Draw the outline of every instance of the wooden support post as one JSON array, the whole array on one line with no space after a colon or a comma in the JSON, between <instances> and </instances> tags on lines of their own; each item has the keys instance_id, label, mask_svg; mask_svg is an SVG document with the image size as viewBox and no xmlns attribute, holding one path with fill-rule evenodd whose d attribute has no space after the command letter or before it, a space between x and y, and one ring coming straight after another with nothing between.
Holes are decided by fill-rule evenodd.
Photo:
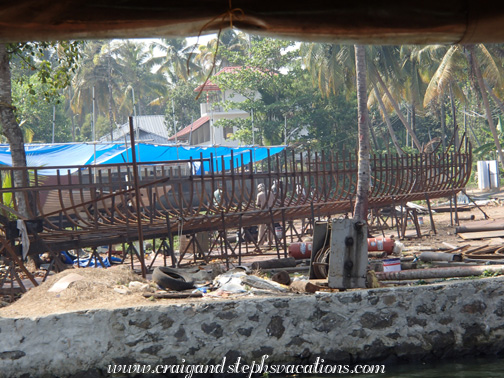
<instances>
[{"instance_id":1,"label":"wooden support post","mask_svg":"<svg viewBox=\"0 0 504 378\"><path fill-rule=\"evenodd\" d=\"M275 231L274 220L273 212L271 208L269 210L271 222L271 231L273 235L275 242L275 246L277 253L278 258L281 258L280 254L279 245L279 241Z\"/></svg>"},{"instance_id":2,"label":"wooden support post","mask_svg":"<svg viewBox=\"0 0 504 378\"><path fill-rule=\"evenodd\" d=\"M226 267L228 270L229 268L229 258L227 252L226 244L227 242L227 235L225 217L223 210L221 213L222 226L223 228L222 232L221 247L221 254L225 257Z\"/></svg>"},{"instance_id":3,"label":"wooden support post","mask_svg":"<svg viewBox=\"0 0 504 378\"><path fill-rule=\"evenodd\" d=\"M168 244L169 249L169 253L171 257L172 264L172 268L173 267L177 266L177 259L175 255L174 248L174 244L173 235L171 229L171 223L169 215L165 212L165 217L167 225L169 246ZM165 267L166 265L166 257L165 259ZM180 239L179 242L180 244Z\"/></svg>"},{"instance_id":4,"label":"wooden support post","mask_svg":"<svg viewBox=\"0 0 504 378\"><path fill-rule=\"evenodd\" d=\"M284 254L284 258L287 258L287 235L285 215L285 208L282 208L282 228L283 244Z\"/></svg>"},{"instance_id":5,"label":"wooden support post","mask_svg":"<svg viewBox=\"0 0 504 378\"><path fill-rule=\"evenodd\" d=\"M237 239L238 245L238 265L241 265L242 261L241 245L242 229L242 218L243 214L240 214L239 218L238 231L238 241Z\"/></svg>"},{"instance_id":6,"label":"wooden support post","mask_svg":"<svg viewBox=\"0 0 504 378\"><path fill-rule=\"evenodd\" d=\"M140 252L139 257L140 262L141 266L142 277L146 279L146 273L145 258L143 242L144 240L143 235L141 206L140 199L139 179L135 148L135 142L133 122L133 117L129 116L129 126L131 143L132 155L133 170L135 191L136 209L137 225L139 245Z\"/></svg>"},{"instance_id":7,"label":"wooden support post","mask_svg":"<svg viewBox=\"0 0 504 378\"><path fill-rule=\"evenodd\" d=\"M431 229L433 232L435 236L437 233L433 217L430 201L428 194L425 194L427 204L429 213L431 228Z\"/></svg>"},{"instance_id":8,"label":"wooden support post","mask_svg":"<svg viewBox=\"0 0 504 378\"><path fill-rule=\"evenodd\" d=\"M27 276L34 286L38 286L37 282L33 276L26 268L22 261L16 254L12 246L8 240L2 237L0 237L0 241L9 255L9 257Z\"/></svg>"},{"instance_id":9,"label":"wooden support post","mask_svg":"<svg viewBox=\"0 0 504 378\"><path fill-rule=\"evenodd\" d=\"M456 192L453 197L454 199L455 216L455 225L458 226L459 226L458 210L457 197Z\"/></svg>"}]
</instances>

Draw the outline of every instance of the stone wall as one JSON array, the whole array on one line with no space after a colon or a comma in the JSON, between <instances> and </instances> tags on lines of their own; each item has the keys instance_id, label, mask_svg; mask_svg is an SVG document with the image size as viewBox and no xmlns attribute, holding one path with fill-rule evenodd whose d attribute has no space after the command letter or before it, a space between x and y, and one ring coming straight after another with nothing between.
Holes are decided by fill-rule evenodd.
<instances>
[{"instance_id":1,"label":"stone wall","mask_svg":"<svg viewBox=\"0 0 504 378\"><path fill-rule=\"evenodd\" d=\"M263 355L269 355L267 362L298 363L310 363L320 356L328 362L353 363L384 361L389 363L397 359L413 360L439 358L469 354L496 354L504 351L504 278L488 278L433 285L352 291L332 294L300 295L289 297L268 297L222 301L202 300L193 303L172 305L166 299L166 305L109 310L99 310L51 315L40 318L0 318L0 376L68 376L84 372L93 377L104 375L109 364L199 364L220 363L225 355L228 365L239 357L248 362L260 360Z\"/></svg>"}]
</instances>

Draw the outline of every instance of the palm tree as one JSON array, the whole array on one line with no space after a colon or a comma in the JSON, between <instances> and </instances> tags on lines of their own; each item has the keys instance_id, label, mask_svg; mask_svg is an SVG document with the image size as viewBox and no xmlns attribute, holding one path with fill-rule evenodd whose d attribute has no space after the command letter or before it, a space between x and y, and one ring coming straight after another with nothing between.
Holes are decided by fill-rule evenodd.
<instances>
[{"instance_id":1,"label":"palm tree","mask_svg":"<svg viewBox=\"0 0 504 378\"><path fill-rule=\"evenodd\" d=\"M233 60L233 64L239 64L240 59L237 59L237 57L243 56L250 47L246 34L229 29L220 33L218 37L212 39L205 45L198 46L198 52L194 58L195 62L200 68L202 75L206 77L212 73L218 72L221 68L232 66L230 55L234 55Z\"/></svg>"},{"instance_id":2,"label":"palm tree","mask_svg":"<svg viewBox=\"0 0 504 378\"><path fill-rule=\"evenodd\" d=\"M349 91L355 87L355 82L353 79L355 76L355 56L350 46L327 43L302 43L300 50L305 64L312 77L314 82L326 96L336 92L339 87L344 87Z\"/></svg>"},{"instance_id":3,"label":"palm tree","mask_svg":"<svg viewBox=\"0 0 504 378\"><path fill-rule=\"evenodd\" d=\"M347 46L323 43L324 44L302 44L301 51L307 68L323 93L327 95L334 93L339 86L344 85L348 88L357 87L358 113L359 156L358 167L357 195L354 211L354 219L363 222L367 221L369 181L370 177L370 164L369 160L370 146L369 136L370 132L368 109L367 108L366 48L361 45L354 45L354 54L351 54L351 48Z\"/></svg>"},{"instance_id":4,"label":"palm tree","mask_svg":"<svg viewBox=\"0 0 504 378\"><path fill-rule=\"evenodd\" d=\"M26 167L26 156L24 146L23 134L15 116L14 107L12 104L11 83L10 56L7 45L2 43L0 46L0 120L2 124L2 129L3 133L7 138L11 148L12 164L13 167ZM18 187L26 187L28 180L28 174L21 174L17 171L14 171L14 184ZM28 206L23 195L16 198L18 202L18 211L24 216L28 215Z\"/></svg>"},{"instance_id":5,"label":"palm tree","mask_svg":"<svg viewBox=\"0 0 504 378\"><path fill-rule=\"evenodd\" d=\"M368 70L370 74L370 80L378 84L385 96L411 137L418 150L421 150L422 146L410 124L402 112L398 102L392 94L390 90L397 90L400 86L400 68L397 63L399 60L399 50L393 46L373 46L368 48L368 53L369 59Z\"/></svg>"},{"instance_id":6,"label":"palm tree","mask_svg":"<svg viewBox=\"0 0 504 378\"><path fill-rule=\"evenodd\" d=\"M344 86L348 89L355 88L353 78L355 74L355 57L349 46L321 43L323 44L302 44L301 51L307 68L323 92L327 94L334 92L339 86ZM394 110L412 137L417 148L421 150L421 144L400 109L398 104L390 90L398 86L398 78L393 78L400 70L396 62L399 57L395 47L372 46L366 48L367 55L366 62L369 79L373 86L373 95L377 98L381 95L377 93L381 88L383 95ZM392 128L384 116L389 132L398 152L400 148ZM385 112L384 105L380 112ZM387 85L385 80L392 84Z\"/></svg>"},{"instance_id":7,"label":"palm tree","mask_svg":"<svg viewBox=\"0 0 504 378\"><path fill-rule=\"evenodd\" d=\"M493 120L487 93L479 61L477 55L475 45L466 45L465 48L468 52L467 54L469 63L477 79L479 89L484 105L486 118L495 143L502 167L504 168L504 156L497 131ZM482 51L487 61L491 66L494 62L483 44L478 45L480 51Z\"/></svg>"},{"instance_id":8,"label":"palm tree","mask_svg":"<svg viewBox=\"0 0 504 378\"><path fill-rule=\"evenodd\" d=\"M417 114L425 115L425 109L423 105L423 100L428 82L426 70L422 60L424 54L421 53L423 47L411 46L405 45L400 47L402 93L403 93L402 97L407 101L409 108L409 114L411 114L411 126L413 130L415 130L416 118Z\"/></svg>"},{"instance_id":9,"label":"palm tree","mask_svg":"<svg viewBox=\"0 0 504 378\"><path fill-rule=\"evenodd\" d=\"M481 96L485 112L485 117L489 126L497 152L501 161L501 164L504 168L504 156L495 125L492 116L484 75L491 81L498 82L502 79L499 68L494 58L486 46L482 44L476 45L455 45L448 48L441 47L445 52L434 75L431 80L427 89L424 100L424 105L440 97L447 88L455 92L454 97L458 93L463 93L462 89L456 84L466 77L474 84ZM476 83L471 79L476 77Z\"/></svg>"},{"instance_id":10,"label":"palm tree","mask_svg":"<svg viewBox=\"0 0 504 378\"><path fill-rule=\"evenodd\" d=\"M111 45L103 41L92 41L87 43L84 49L82 62L73 80L71 102L71 108L74 114L78 115L82 123L86 116L92 111L93 89L95 93L95 101L98 113L104 114L108 111L111 124L112 124L116 114L115 109L114 92L118 90L120 85L117 79L118 71L118 67L111 54Z\"/></svg>"},{"instance_id":11,"label":"palm tree","mask_svg":"<svg viewBox=\"0 0 504 378\"><path fill-rule=\"evenodd\" d=\"M370 152L369 139L369 119L367 105L366 67L366 51L364 46L359 45L355 45L356 81L358 105L358 116L359 146L358 175L356 201L354 212L354 218L356 221L367 222L368 204L368 197L370 178L370 165L369 156Z\"/></svg>"},{"instance_id":12,"label":"palm tree","mask_svg":"<svg viewBox=\"0 0 504 378\"><path fill-rule=\"evenodd\" d=\"M439 62L436 71L432 72L428 87L425 92L423 104L426 106L430 105L439 109L441 126L443 131L442 140L443 146L445 147L446 128L445 123L446 121L444 105L446 93L449 96L453 121L453 131L455 135L456 142L458 141L458 137L456 121L456 112L455 101L456 97L461 103L467 103L463 89L460 84L464 82L464 78L468 76L465 69L466 64L466 60L459 50L460 46L455 45L448 48L442 45L434 45L422 50L428 50L428 54L430 58L423 54L423 60L430 59L430 66Z\"/></svg>"},{"instance_id":13,"label":"palm tree","mask_svg":"<svg viewBox=\"0 0 504 378\"><path fill-rule=\"evenodd\" d=\"M199 75L200 71L198 66L193 62L189 61L194 47L193 45L187 45L187 38L174 38L172 39L163 39L159 42L153 42L149 47L150 58L147 59L145 63L149 69L157 66L156 73L162 73L167 77L168 81L174 84L180 80L187 81L190 76ZM155 56L158 51L163 54L160 56Z\"/></svg>"},{"instance_id":14,"label":"palm tree","mask_svg":"<svg viewBox=\"0 0 504 378\"><path fill-rule=\"evenodd\" d=\"M119 112L125 117L133 113L133 91L135 96L135 103L137 107L138 114L143 114L145 110L150 102L164 93L166 86L166 80L161 72L155 73L151 73L149 65L143 64L151 58L150 53L144 49L144 45L130 41L125 41L114 48L111 54L115 55L121 82L122 94L120 102Z\"/></svg>"},{"instance_id":15,"label":"palm tree","mask_svg":"<svg viewBox=\"0 0 504 378\"><path fill-rule=\"evenodd\" d=\"M401 148L396 136L391 122L390 117L383 101L382 96L379 91L375 83L371 81L371 85L373 89L373 94L379 106L381 115L384 120L386 125L393 144L396 149L397 153L402 156L404 152Z\"/></svg>"}]
</instances>

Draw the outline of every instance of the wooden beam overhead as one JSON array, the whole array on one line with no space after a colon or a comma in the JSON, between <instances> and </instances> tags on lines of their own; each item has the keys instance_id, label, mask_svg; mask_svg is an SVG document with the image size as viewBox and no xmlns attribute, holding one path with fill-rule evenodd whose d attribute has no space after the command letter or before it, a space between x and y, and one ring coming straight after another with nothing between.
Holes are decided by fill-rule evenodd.
<instances>
[{"instance_id":1,"label":"wooden beam overhead","mask_svg":"<svg viewBox=\"0 0 504 378\"><path fill-rule=\"evenodd\" d=\"M340 1L315 0L310 2L298 0L280 1L248 0L211 0L162 1L148 0L141 1L125 0L22 0L12 1L0 0L0 42L71 39L129 38L187 36L212 33L231 26L248 32L301 40L329 41L341 43L388 44L406 44L504 42L504 2L444 0L400 1L395 0L381 1L372 0Z\"/></svg>"}]
</instances>

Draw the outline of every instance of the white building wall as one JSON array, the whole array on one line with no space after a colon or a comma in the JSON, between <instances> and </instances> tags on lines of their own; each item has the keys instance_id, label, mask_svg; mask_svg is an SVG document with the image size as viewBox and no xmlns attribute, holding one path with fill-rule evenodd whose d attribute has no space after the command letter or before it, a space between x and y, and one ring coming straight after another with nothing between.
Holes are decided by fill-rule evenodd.
<instances>
[{"instance_id":1,"label":"white building wall","mask_svg":"<svg viewBox=\"0 0 504 378\"><path fill-rule=\"evenodd\" d=\"M224 146L235 147L241 144L239 140L226 140L224 134L224 129L221 127L213 127L213 123L223 119L249 118L250 114L247 112L238 108L240 104L248 98L231 90L225 90L222 94L222 101L231 101L237 103L237 108L225 111L222 107L212 103L201 103L200 105L201 117L208 116L211 118L211 133L209 142L200 144L214 144ZM256 99L260 98L260 94L256 91L254 96ZM234 128L233 133L236 133L236 128Z\"/></svg>"}]
</instances>

